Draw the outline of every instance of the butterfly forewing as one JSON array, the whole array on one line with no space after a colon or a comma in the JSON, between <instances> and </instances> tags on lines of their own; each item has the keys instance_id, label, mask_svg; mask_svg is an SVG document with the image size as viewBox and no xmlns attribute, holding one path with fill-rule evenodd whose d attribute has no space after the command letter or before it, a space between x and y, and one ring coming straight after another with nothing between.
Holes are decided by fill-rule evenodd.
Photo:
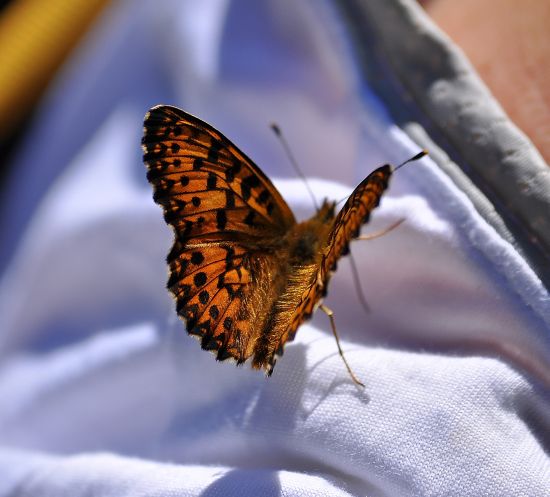
<instances>
[{"instance_id":1,"label":"butterfly forewing","mask_svg":"<svg viewBox=\"0 0 550 497\"><path fill-rule=\"evenodd\" d=\"M155 201L163 206L170 224L177 224L177 228L188 236L204 236L215 239L224 238L218 235L230 232L246 233L250 237L268 232L275 235L286 232L295 222L292 212L271 182L251 160L224 136L206 123L174 107L158 106L150 110L145 119L143 141L144 159L148 167L148 178L155 188Z\"/></svg>"},{"instance_id":2,"label":"butterfly forewing","mask_svg":"<svg viewBox=\"0 0 550 497\"><path fill-rule=\"evenodd\" d=\"M163 207L166 222L172 226L175 234L174 243L167 259L170 271L168 286L176 301L178 314L185 319L188 332L201 338L201 347L217 352L218 359L234 358L238 361L244 361L251 355L254 343L260 330L250 318L250 308L258 300L258 293L270 293L265 288L258 290L258 280L273 272L272 263L266 258L273 246L295 223L294 216L271 182L248 157L220 133L204 122L174 107L156 106L145 117L142 145L149 179L154 189L154 200ZM258 304L252 312L259 313ZM266 306L270 299L264 299Z\"/></svg>"},{"instance_id":3,"label":"butterfly forewing","mask_svg":"<svg viewBox=\"0 0 550 497\"><path fill-rule=\"evenodd\" d=\"M379 204L382 195L387 188L393 170L390 165L384 165L374 171L359 184L348 199L336 218L328 238L321 268L323 281L331 270L335 269L338 259L349 252L349 243L359 236L361 226L368 222L371 213Z\"/></svg>"}]
</instances>

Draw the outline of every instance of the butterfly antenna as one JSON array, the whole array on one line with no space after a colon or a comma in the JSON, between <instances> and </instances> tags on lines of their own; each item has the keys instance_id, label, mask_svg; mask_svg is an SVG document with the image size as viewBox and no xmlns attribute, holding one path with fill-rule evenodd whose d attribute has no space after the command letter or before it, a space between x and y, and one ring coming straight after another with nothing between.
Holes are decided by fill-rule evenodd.
<instances>
[{"instance_id":1,"label":"butterfly antenna","mask_svg":"<svg viewBox=\"0 0 550 497\"><path fill-rule=\"evenodd\" d=\"M351 265L353 282L361 304L365 311L365 312L370 313L370 308L366 300L362 286L361 281L359 277L358 270L353 255L350 250L350 261Z\"/></svg>"},{"instance_id":2,"label":"butterfly antenna","mask_svg":"<svg viewBox=\"0 0 550 497\"><path fill-rule=\"evenodd\" d=\"M337 206L341 203L345 201L349 198L349 194L348 196L344 197L336 202L336 206Z\"/></svg>"},{"instance_id":3,"label":"butterfly antenna","mask_svg":"<svg viewBox=\"0 0 550 497\"><path fill-rule=\"evenodd\" d=\"M406 164L410 162L418 160L427 155L428 155L428 151L424 148L423 150L407 160L397 166L393 169L394 172Z\"/></svg>"},{"instance_id":4,"label":"butterfly antenna","mask_svg":"<svg viewBox=\"0 0 550 497\"><path fill-rule=\"evenodd\" d=\"M277 124L273 123L270 126L278 138L281 142L289 160L298 176L303 180L310 196L312 199L316 211L319 211L319 207L317 201L313 192L305 176L298 165L297 161L296 161L286 140L283 135L281 130Z\"/></svg>"}]
</instances>

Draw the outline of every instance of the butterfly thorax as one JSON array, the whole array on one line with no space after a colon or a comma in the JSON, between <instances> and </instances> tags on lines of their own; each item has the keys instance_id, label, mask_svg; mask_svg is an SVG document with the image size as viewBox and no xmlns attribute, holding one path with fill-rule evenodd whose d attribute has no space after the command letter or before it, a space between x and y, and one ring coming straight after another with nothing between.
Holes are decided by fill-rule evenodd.
<instances>
[{"instance_id":1,"label":"butterfly thorax","mask_svg":"<svg viewBox=\"0 0 550 497\"><path fill-rule=\"evenodd\" d=\"M335 203L325 200L320 208L312 218L297 224L291 229L287 235L286 240L289 252L289 262L291 266L302 266L316 262L321 256L321 250L327 239L335 217L334 212Z\"/></svg>"}]
</instances>

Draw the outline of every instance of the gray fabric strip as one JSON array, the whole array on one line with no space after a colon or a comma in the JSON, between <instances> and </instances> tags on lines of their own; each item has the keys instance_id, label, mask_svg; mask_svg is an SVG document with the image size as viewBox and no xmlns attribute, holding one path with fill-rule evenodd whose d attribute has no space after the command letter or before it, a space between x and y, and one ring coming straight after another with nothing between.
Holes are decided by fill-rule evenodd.
<instances>
[{"instance_id":1,"label":"gray fabric strip","mask_svg":"<svg viewBox=\"0 0 550 497\"><path fill-rule=\"evenodd\" d=\"M550 281L550 169L533 145L509 119L481 81L464 56L434 24L414 0L344 0L338 3L353 36L360 65L370 84L384 101L397 123L421 145L426 147L439 165L470 198L480 213L499 233L519 250L549 288Z\"/></svg>"}]
</instances>

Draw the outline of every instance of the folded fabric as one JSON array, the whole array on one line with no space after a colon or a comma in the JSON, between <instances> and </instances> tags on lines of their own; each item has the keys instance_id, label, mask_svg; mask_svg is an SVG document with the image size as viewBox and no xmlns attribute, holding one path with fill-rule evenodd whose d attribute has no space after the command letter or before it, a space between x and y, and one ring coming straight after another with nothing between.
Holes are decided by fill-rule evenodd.
<instances>
[{"instance_id":1,"label":"folded fabric","mask_svg":"<svg viewBox=\"0 0 550 497\"><path fill-rule=\"evenodd\" d=\"M217 362L187 335L165 287L167 271L164 261L172 236L152 198L140 152L143 116L149 107L161 103L177 105L211 123L253 158L271 179L300 220L315 213L312 202L267 125L274 120L281 126L317 198L343 199L378 164L403 162L421 149L392 118L378 94L359 76L353 47L338 9L330 2L154 2L121 0L113 3L59 75L13 161L13 175L2 201L4 255L0 297L0 496L25 495L271 495L544 496L550 486L550 463L548 459L550 324L550 298L540 278L513 245L481 215L469 196L429 157L396 171L387 193L363 233L373 233L404 217L404 223L383 237L352 243L352 252L371 312L361 307L348 258L341 259L325 302L333 311L347 360L367 387L359 389L351 381L338 354L327 317L319 311L288 346L270 378L245 366Z\"/></svg>"}]
</instances>

